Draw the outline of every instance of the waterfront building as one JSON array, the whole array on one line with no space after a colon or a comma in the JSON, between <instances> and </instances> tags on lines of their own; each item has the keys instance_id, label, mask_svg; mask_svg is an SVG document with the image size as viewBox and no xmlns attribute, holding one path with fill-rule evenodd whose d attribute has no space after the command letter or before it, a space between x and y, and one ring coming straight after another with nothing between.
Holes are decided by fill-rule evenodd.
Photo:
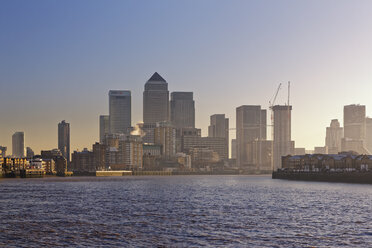
<instances>
[{"instance_id":1,"label":"waterfront building","mask_svg":"<svg viewBox=\"0 0 372 248\"><path fill-rule=\"evenodd\" d=\"M56 157L63 156L60 150L58 149L53 149L51 150L42 150L41 152L41 156L43 160L48 159L54 159Z\"/></svg>"},{"instance_id":2,"label":"waterfront building","mask_svg":"<svg viewBox=\"0 0 372 248\"><path fill-rule=\"evenodd\" d=\"M143 145L143 153L144 157L146 155L150 156L161 157L162 147L161 145L145 143Z\"/></svg>"},{"instance_id":3,"label":"waterfront building","mask_svg":"<svg viewBox=\"0 0 372 248\"><path fill-rule=\"evenodd\" d=\"M266 140L267 131L266 130L266 121L267 115L266 110L262 109L260 105L244 105L236 108L236 125L237 159L237 167L257 167L253 164L252 157L248 152L248 144L254 141L261 141Z\"/></svg>"},{"instance_id":4,"label":"waterfront building","mask_svg":"<svg viewBox=\"0 0 372 248\"><path fill-rule=\"evenodd\" d=\"M131 91L125 90L109 90L109 113L110 133L114 134L118 133L127 134L131 125Z\"/></svg>"},{"instance_id":5,"label":"waterfront building","mask_svg":"<svg viewBox=\"0 0 372 248\"><path fill-rule=\"evenodd\" d=\"M24 136L24 132L15 132L12 137L12 151L13 157L18 158L24 158L25 156L25 147Z\"/></svg>"},{"instance_id":6,"label":"waterfront building","mask_svg":"<svg viewBox=\"0 0 372 248\"><path fill-rule=\"evenodd\" d=\"M210 117L210 125L208 128L208 137L220 137L225 139L226 143L226 152L225 152L228 156L229 150L229 119L225 118L225 114L215 114L211 116Z\"/></svg>"},{"instance_id":7,"label":"waterfront building","mask_svg":"<svg viewBox=\"0 0 372 248\"><path fill-rule=\"evenodd\" d=\"M176 131L176 153L185 152L185 150L183 146L184 142L184 137L188 136L201 137L201 129L195 128L177 128Z\"/></svg>"},{"instance_id":8,"label":"waterfront building","mask_svg":"<svg viewBox=\"0 0 372 248\"><path fill-rule=\"evenodd\" d=\"M171 122L174 127L179 128L195 128L195 103L193 99L193 92L172 92L171 95L170 108L170 112Z\"/></svg>"},{"instance_id":9,"label":"waterfront building","mask_svg":"<svg viewBox=\"0 0 372 248\"><path fill-rule=\"evenodd\" d=\"M142 139L139 135L127 135L122 137L122 138L119 142L119 164L123 164L125 165L125 169L142 169L143 148L143 144Z\"/></svg>"},{"instance_id":10,"label":"waterfront building","mask_svg":"<svg viewBox=\"0 0 372 248\"><path fill-rule=\"evenodd\" d=\"M96 142L93 146L93 158L94 166L96 170L101 171L106 169L106 145Z\"/></svg>"},{"instance_id":11,"label":"waterfront building","mask_svg":"<svg viewBox=\"0 0 372 248\"><path fill-rule=\"evenodd\" d=\"M66 158L68 164L70 161L70 124L66 122L63 120L62 122L58 124L58 148L61 152L64 157Z\"/></svg>"},{"instance_id":12,"label":"waterfront building","mask_svg":"<svg viewBox=\"0 0 372 248\"><path fill-rule=\"evenodd\" d=\"M89 149L85 148L81 152L75 151L72 155L72 159L71 168L73 172L91 173L96 171L96 169L94 165L94 159L93 152L88 150Z\"/></svg>"},{"instance_id":13,"label":"waterfront building","mask_svg":"<svg viewBox=\"0 0 372 248\"><path fill-rule=\"evenodd\" d=\"M331 122L330 127L327 127L326 130L326 139L325 144L328 148L328 153L331 154L336 154L339 152L341 152L341 141L343 137L343 128L339 126L341 125L337 119L333 119ZM299 154L297 155L301 155L303 154Z\"/></svg>"},{"instance_id":14,"label":"waterfront building","mask_svg":"<svg viewBox=\"0 0 372 248\"><path fill-rule=\"evenodd\" d=\"M154 138L155 144L160 145L161 145L162 149L162 157L166 159L170 159L174 157L176 153L176 130L172 124L168 122L159 122L156 127L155 129Z\"/></svg>"},{"instance_id":15,"label":"waterfront building","mask_svg":"<svg viewBox=\"0 0 372 248\"><path fill-rule=\"evenodd\" d=\"M59 156L55 158L55 166L56 174L60 176L62 176L66 175L67 171L67 159L63 156Z\"/></svg>"},{"instance_id":16,"label":"waterfront building","mask_svg":"<svg viewBox=\"0 0 372 248\"><path fill-rule=\"evenodd\" d=\"M146 143L154 143L154 130L156 126L156 123L160 122L169 121L169 97L168 84L156 71L146 83L144 88L143 97L143 120L144 122L143 129L145 133L143 140Z\"/></svg>"},{"instance_id":17,"label":"waterfront building","mask_svg":"<svg viewBox=\"0 0 372 248\"><path fill-rule=\"evenodd\" d=\"M110 130L110 120L109 115L101 115L99 118L99 131L100 143L104 144L105 135L109 134Z\"/></svg>"},{"instance_id":18,"label":"waterfront building","mask_svg":"<svg viewBox=\"0 0 372 248\"><path fill-rule=\"evenodd\" d=\"M282 163L281 157L291 154L294 154L294 141L291 140L291 114L292 106L284 105L277 105L272 107L274 114L274 122L273 153L273 169L275 170L281 167L281 161Z\"/></svg>"},{"instance_id":19,"label":"waterfront building","mask_svg":"<svg viewBox=\"0 0 372 248\"><path fill-rule=\"evenodd\" d=\"M250 158L250 163L253 165L248 168L249 169L253 171L251 172L268 172L268 173L272 171L271 155L272 153L272 141L270 140L256 140L247 144L248 154L248 155L251 159Z\"/></svg>"},{"instance_id":20,"label":"waterfront building","mask_svg":"<svg viewBox=\"0 0 372 248\"><path fill-rule=\"evenodd\" d=\"M192 161L191 156L184 153L178 153L176 154L177 162L181 165L186 169L191 169L192 167Z\"/></svg>"}]
</instances>

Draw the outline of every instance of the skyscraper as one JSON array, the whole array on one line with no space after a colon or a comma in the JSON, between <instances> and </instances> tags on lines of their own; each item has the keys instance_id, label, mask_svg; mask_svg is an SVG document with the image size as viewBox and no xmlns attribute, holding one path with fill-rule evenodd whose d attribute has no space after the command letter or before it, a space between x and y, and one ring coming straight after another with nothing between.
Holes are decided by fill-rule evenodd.
<instances>
[{"instance_id":1,"label":"skyscraper","mask_svg":"<svg viewBox=\"0 0 372 248\"><path fill-rule=\"evenodd\" d=\"M294 141L291 140L291 114L292 106L284 105L277 105L272 107L274 114L274 122L273 153L273 162L274 170L281 168L281 157L291 154L294 154Z\"/></svg>"},{"instance_id":2,"label":"skyscraper","mask_svg":"<svg viewBox=\"0 0 372 248\"><path fill-rule=\"evenodd\" d=\"M225 118L225 114L215 114L211 116L210 117L210 125L208 128L208 136L211 137L220 137L225 139L226 141L226 152L224 153L228 154L229 148L229 119Z\"/></svg>"},{"instance_id":3,"label":"skyscraper","mask_svg":"<svg viewBox=\"0 0 372 248\"><path fill-rule=\"evenodd\" d=\"M261 106L253 105L244 105L236 108L236 129L237 151L237 164L239 167L246 166L252 166L253 158L252 154L249 154L249 144L255 141L259 141L266 140L266 110L261 109Z\"/></svg>"},{"instance_id":4,"label":"skyscraper","mask_svg":"<svg viewBox=\"0 0 372 248\"><path fill-rule=\"evenodd\" d=\"M169 97L168 84L156 71L150 79L146 82L145 87L143 94L143 118L144 124L153 124L158 122L169 121Z\"/></svg>"},{"instance_id":5,"label":"skyscraper","mask_svg":"<svg viewBox=\"0 0 372 248\"><path fill-rule=\"evenodd\" d=\"M110 132L111 134L120 133L124 134L128 133L129 129L131 126L131 92L126 90L109 90L109 112Z\"/></svg>"},{"instance_id":6,"label":"skyscraper","mask_svg":"<svg viewBox=\"0 0 372 248\"><path fill-rule=\"evenodd\" d=\"M328 153L331 154L336 154L339 152L341 152L341 141L343 137L343 128L339 126L341 125L337 119L333 119L331 122L330 127L327 127L326 130L326 138L325 143L327 148L328 146Z\"/></svg>"},{"instance_id":7,"label":"skyscraper","mask_svg":"<svg viewBox=\"0 0 372 248\"><path fill-rule=\"evenodd\" d=\"M170 107L171 111L170 115L172 124L177 128L190 128L188 127L194 128L195 126L195 104L193 98L193 92L172 92L171 95Z\"/></svg>"},{"instance_id":8,"label":"skyscraper","mask_svg":"<svg viewBox=\"0 0 372 248\"><path fill-rule=\"evenodd\" d=\"M102 144L104 143L104 139L106 134L109 134L110 126L110 120L108 115L101 115L99 119L99 129L100 143Z\"/></svg>"},{"instance_id":9,"label":"skyscraper","mask_svg":"<svg viewBox=\"0 0 372 248\"><path fill-rule=\"evenodd\" d=\"M64 120L58 124L58 148L61 152L64 158L65 157L66 159L68 164L70 161L70 124L66 122Z\"/></svg>"},{"instance_id":10,"label":"skyscraper","mask_svg":"<svg viewBox=\"0 0 372 248\"><path fill-rule=\"evenodd\" d=\"M13 157L20 158L26 157L25 156L24 132L15 132L12 136L12 151Z\"/></svg>"}]
</instances>

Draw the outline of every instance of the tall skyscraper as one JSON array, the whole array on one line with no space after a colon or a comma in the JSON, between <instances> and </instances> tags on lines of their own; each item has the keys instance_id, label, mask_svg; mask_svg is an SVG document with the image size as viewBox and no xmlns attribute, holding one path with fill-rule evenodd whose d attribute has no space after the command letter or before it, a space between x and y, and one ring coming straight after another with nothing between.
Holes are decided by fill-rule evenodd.
<instances>
[{"instance_id":1,"label":"tall skyscraper","mask_svg":"<svg viewBox=\"0 0 372 248\"><path fill-rule=\"evenodd\" d=\"M70 124L66 122L64 120L58 124L58 148L61 152L64 158L65 157L66 159L68 164L70 161Z\"/></svg>"},{"instance_id":2,"label":"tall skyscraper","mask_svg":"<svg viewBox=\"0 0 372 248\"><path fill-rule=\"evenodd\" d=\"M226 152L224 153L228 154L229 148L229 119L225 118L225 114L215 114L211 116L210 117L210 125L208 129L208 136L211 137L220 137L225 139L226 141Z\"/></svg>"},{"instance_id":3,"label":"tall skyscraper","mask_svg":"<svg viewBox=\"0 0 372 248\"><path fill-rule=\"evenodd\" d=\"M13 157L20 158L21 158L25 157L25 147L24 136L24 132L15 132L12 136L12 151Z\"/></svg>"},{"instance_id":4,"label":"tall skyscraper","mask_svg":"<svg viewBox=\"0 0 372 248\"><path fill-rule=\"evenodd\" d=\"M99 118L99 129L100 143L102 144L104 143L104 139L106 134L109 134L110 130L110 119L108 115L101 115Z\"/></svg>"},{"instance_id":5,"label":"tall skyscraper","mask_svg":"<svg viewBox=\"0 0 372 248\"><path fill-rule=\"evenodd\" d=\"M328 153L331 154L338 154L338 152L341 152L341 141L343 137L343 128L339 126L341 125L337 119L333 119L331 122L330 127L327 127L326 130L326 138L325 143L327 148L328 146Z\"/></svg>"},{"instance_id":6,"label":"tall skyscraper","mask_svg":"<svg viewBox=\"0 0 372 248\"><path fill-rule=\"evenodd\" d=\"M366 147L366 107L363 105L358 105L352 104L354 105L348 105L344 106L344 137L341 142L341 151L352 151L356 152L360 154L366 154L370 153Z\"/></svg>"},{"instance_id":7,"label":"tall skyscraper","mask_svg":"<svg viewBox=\"0 0 372 248\"><path fill-rule=\"evenodd\" d=\"M110 134L117 134L121 133L124 134L128 133L129 129L131 126L131 91L123 90L109 90L109 110Z\"/></svg>"},{"instance_id":8,"label":"tall skyscraper","mask_svg":"<svg viewBox=\"0 0 372 248\"><path fill-rule=\"evenodd\" d=\"M143 93L143 118L144 124L153 124L158 122L169 121L169 97L168 84L156 71L145 85L145 89Z\"/></svg>"},{"instance_id":9,"label":"tall skyscraper","mask_svg":"<svg viewBox=\"0 0 372 248\"><path fill-rule=\"evenodd\" d=\"M253 105L244 105L236 108L236 129L237 151L237 164L239 167L246 166L252 166L253 156L249 152L249 144L255 141L261 141L266 140L266 110L261 109L261 106Z\"/></svg>"},{"instance_id":10,"label":"tall skyscraper","mask_svg":"<svg viewBox=\"0 0 372 248\"><path fill-rule=\"evenodd\" d=\"M274 170L281 168L281 157L291 154L294 154L294 141L291 140L291 114L292 106L284 105L277 105L272 107L274 114L274 126L273 149L273 162Z\"/></svg>"},{"instance_id":11,"label":"tall skyscraper","mask_svg":"<svg viewBox=\"0 0 372 248\"><path fill-rule=\"evenodd\" d=\"M172 92L171 95L170 107L171 111L170 115L172 124L177 128L190 128L188 127L194 128L195 126L195 104L193 98L193 92Z\"/></svg>"}]
</instances>

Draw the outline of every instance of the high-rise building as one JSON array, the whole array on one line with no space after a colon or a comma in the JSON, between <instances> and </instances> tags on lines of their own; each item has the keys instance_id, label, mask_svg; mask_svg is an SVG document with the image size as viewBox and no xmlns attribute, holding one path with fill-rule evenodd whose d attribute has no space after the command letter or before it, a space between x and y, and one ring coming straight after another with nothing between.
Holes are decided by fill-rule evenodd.
<instances>
[{"instance_id":1,"label":"high-rise building","mask_svg":"<svg viewBox=\"0 0 372 248\"><path fill-rule=\"evenodd\" d=\"M229 119L225 118L225 114L215 114L211 116L210 117L210 125L208 129L208 136L211 137L217 137L224 138L226 141L226 150L225 154L229 155L228 154L229 150Z\"/></svg>"},{"instance_id":2,"label":"high-rise building","mask_svg":"<svg viewBox=\"0 0 372 248\"><path fill-rule=\"evenodd\" d=\"M338 152L341 152L341 141L343 137L343 128L339 126L341 125L337 119L333 119L331 122L330 127L327 127L326 130L326 137L325 144L327 148L328 146L328 153L331 154L338 154Z\"/></svg>"},{"instance_id":3,"label":"high-rise building","mask_svg":"<svg viewBox=\"0 0 372 248\"><path fill-rule=\"evenodd\" d=\"M236 139L232 139L231 142L231 159L236 159L237 157L237 144Z\"/></svg>"},{"instance_id":4,"label":"high-rise building","mask_svg":"<svg viewBox=\"0 0 372 248\"><path fill-rule=\"evenodd\" d=\"M26 150L26 155L27 159L32 159L34 156L35 155L33 150L29 147L27 147Z\"/></svg>"},{"instance_id":5,"label":"high-rise building","mask_svg":"<svg viewBox=\"0 0 372 248\"><path fill-rule=\"evenodd\" d=\"M1 146L0 147L0 156L4 157L2 158L6 157L6 155L7 147Z\"/></svg>"},{"instance_id":6,"label":"high-rise building","mask_svg":"<svg viewBox=\"0 0 372 248\"><path fill-rule=\"evenodd\" d=\"M162 147L162 155L165 159L169 159L174 157L176 153L176 129L168 122L159 122L158 121L156 129L155 127L154 138L155 144L163 146Z\"/></svg>"},{"instance_id":7,"label":"high-rise building","mask_svg":"<svg viewBox=\"0 0 372 248\"><path fill-rule=\"evenodd\" d=\"M110 133L114 134L116 133L120 133L124 134L128 133L131 126L131 91L123 90L109 90L109 111Z\"/></svg>"},{"instance_id":8,"label":"high-rise building","mask_svg":"<svg viewBox=\"0 0 372 248\"><path fill-rule=\"evenodd\" d=\"M344 106L344 138L342 139L341 146L342 151L352 151L356 152L360 154L364 154L369 153L366 148L366 107L363 105L358 105L352 104L354 105L348 105Z\"/></svg>"},{"instance_id":9,"label":"high-rise building","mask_svg":"<svg viewBox=\"0 0 372 248\"><path fill-rule=\"evenodd\" d=\"M13 134L12 139L12 151L13 157L20 158L24 158L25 156L25 147L24 136L24 132L17 132Z\"/></svg>"},{"instance_id":10,"label":"high-rise building","mask_svg":"<svg viewBox=\"0 0 372 248\"><path fill-rule=\"evenodd\" d=\"M366 120L366 140L365 145L368 151L368 154L372 154L372 118L367 117Z\"/></svg>"},{"instance_id":11,"label":"high-rise building","mask_svg":"<svg viewBox=\"0 0 372 248\"><path fill-rule=\"evenodd\" d=\"M171 120L172 124L177 128L194 128L195 126L195 104L193 98L193 92L172 92L171 95L170 107L171 113L170 112Z\"/></svg>"},{"instance_id":12,"label":"high-rise building","mask_svg":"<svg viewBox=\"0 0 372 248\"><path fill-rule=\"evenodd\" d=\"M184 152L190 153L190 150L196 148L206 148L211 150L217 153L220 160L226 160L228 159L228 155L226 147L226 142L225 138L219 137L210 137L190 136L184 136L182 141L183 143L182 147Z\"/></svg>"},{"instance_id":13,"label":"high-rise building","mask_svg":"<svg viewBox=\"0 0 372 248\"><path fill-rule=\"evenodd\" d=\"M70 124L66 122L63 120L62 122L58 124L58 148L61 152L64 157L66 158L68 164L70 161Z\"/></svg>"},{"instance_id":14,"label":"high-rise building","mask_svg":"<svg viewBox=\"0 0 372 248\"><path fill-rule=\"evenodd\" d=\"M274 114L274 122L273 153L273 164L274 170L281 168L281 161L282 161L281 157L291 154L294 154L294 141L291 140L291 114L292 106L284 105L277 105L272 107Z\"/></svg>"},{"instance_id":15,"label":"high-rise building","mask_svg":"<svg viewBox=\"0 0 372 248\"><path fill-rule=\"evenodd\" d=\"M168 84L156 71L150 79L146 82L145 87L143 94L143 118L144 124L154 123L161 122L169 120L169 97Z\"/></svg>"},{"instance_id":16,"label":"high-rise building","mask_svg":"<svg viewBox=\"0 0 372 248\"><path fill-rule=\"evenodd\" d=\"M237 151L237 167L248 166L253 166L253 158L252 154L249 154L249 149L248 144L254 141L261 141L266 140L266 110L261 109L261 106L257 105L244 105L236 108L236 129Z\"/></svg>"},{"instance_id":17,"label":"high-rise building","mask_svg":"<svg viewBox=\"0 0 372 248\"><path fill-rule=\"evenodd\" d=\"M99 129L100 143L103 144L106 135L109 134L110 130L110 120L108 115L101 115L99 119Z\"/></svg>"}]
</instances>

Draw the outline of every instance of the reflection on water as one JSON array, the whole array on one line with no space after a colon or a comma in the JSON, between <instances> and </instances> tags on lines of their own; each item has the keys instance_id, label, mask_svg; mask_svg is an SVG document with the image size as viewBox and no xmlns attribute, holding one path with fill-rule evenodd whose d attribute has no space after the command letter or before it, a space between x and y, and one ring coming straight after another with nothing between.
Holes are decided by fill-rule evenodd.
<instances>
[{"instance_id":1,"label":"reflection on water","mask_svg":"<svg viewBox=\"0 0 372 248\"><path fill-rule=\"evenodd\" d=\"M192 246L275 247L372 247L372 185L335 184L273 180L269 177L255 176L172 176L170 177L76 178L14 179L0 180L0 246L14 247L97 246L145 246L188 247Z\"/></svg>"}]
</instances>

